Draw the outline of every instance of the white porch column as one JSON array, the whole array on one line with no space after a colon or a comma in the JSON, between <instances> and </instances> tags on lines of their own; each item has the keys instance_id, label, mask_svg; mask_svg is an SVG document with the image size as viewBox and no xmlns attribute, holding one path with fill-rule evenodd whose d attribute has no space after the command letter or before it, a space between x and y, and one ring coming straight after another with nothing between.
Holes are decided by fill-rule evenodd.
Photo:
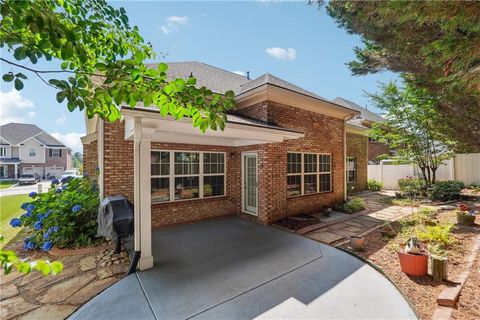
<instances>
[{"instance_id":1,"label":"white porch column","mask_svg":"<svg viewBox=\"0 0 480 320\"><path fill-rule=\"evenodd\" d=\"M14 178L17 179L18 177L18 169L17 165L18 166L16 162L14 165Z\"/></svg>"},{"instance_id":2,"label":"white porch column","mask_svg":"<svg viewBox=\"0 0 480 320\"><path fill-rule=\"evenodd\" d=\"M150 181L151 141L144 136L142 121L141 117L135 117L134 122L134 198L135 232L134 239L135 251L141 251L141 257L139 261L139 266L140 270L148 269L153 267L152 245L151 234L151 189Z\"/></svg>"}]
</instances>

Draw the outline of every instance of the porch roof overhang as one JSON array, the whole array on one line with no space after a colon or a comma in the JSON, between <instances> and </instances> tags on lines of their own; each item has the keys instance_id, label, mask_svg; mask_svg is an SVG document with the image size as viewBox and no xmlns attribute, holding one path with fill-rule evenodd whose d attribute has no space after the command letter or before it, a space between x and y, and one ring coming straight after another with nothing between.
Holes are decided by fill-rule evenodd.
<instances>
[{"instance_id":1,"label":"porch roof overhang","mask_svg":"<svg viewBox=\"0 0 480 320\"><path fill-rule=\"evenodd\" d=\"M172 117L164 117L159 114L158 110L150 108L140 107L133 109L129 107L125 107L121 109L125 120L125 140L134 140L134 118L142 118L142 137L155 142L210 145L239 147L244 146L278 142L305 137L303 133L290 130L264 123L257 122L253 120L249 121L245 118L234 116L229 116L224 130L208 130L204 133L194 127L189 119L176 120Z\"/></svg>"},{"instance_id":2,"label":"porch roof overhang","mask_svg":"<svg viewBox=\"0 0 480 320\"><path fill-rule=\"evenodd\" d=\"M0 164L18 164L20 163L20 159L18 158L0 158Z\"/></svg>"}]
</instances>

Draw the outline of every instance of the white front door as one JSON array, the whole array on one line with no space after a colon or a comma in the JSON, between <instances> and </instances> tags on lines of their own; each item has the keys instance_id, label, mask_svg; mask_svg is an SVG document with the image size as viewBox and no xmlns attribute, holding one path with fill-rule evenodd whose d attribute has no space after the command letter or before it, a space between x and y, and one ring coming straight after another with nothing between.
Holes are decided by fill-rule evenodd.
<instances>
[{"instance_id":1,"label":"white front door","mask_svg":"<svg viewBox=\"0 0 480 320\"><path fill-rule=\"evenodd\" d=\"M242 193L243 211L257 216L258 199L257 166L257 153L246 153L242 155L242 171L243 191Z\"/></svg>"}]
</instances>

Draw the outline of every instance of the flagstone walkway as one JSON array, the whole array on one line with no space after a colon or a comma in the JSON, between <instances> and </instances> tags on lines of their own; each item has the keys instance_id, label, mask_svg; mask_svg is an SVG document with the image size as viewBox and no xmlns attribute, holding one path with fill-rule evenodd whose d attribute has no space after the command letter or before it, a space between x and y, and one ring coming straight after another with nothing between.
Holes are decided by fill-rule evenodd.
<instances>
[{"instance_id":1,"label":"flagstone walkway","mask_svg":"<svg viewBox=\"0 0 480 320\"><path fill-rule=\"evenodd\" d=\"M303 234L307 237L330 245L334 245L346 239L351 236L360 235L366 233L373 228L380 226L386 222L397 220L417 212L418 208L407 207L391 205L379 202L379 199L384 198L387 194L379 193L374 193L364 196L358 196L364 199L367 211L364 215L354 216L350 219L326 226L322 228Z\"/></svg>"},{"instance_id":2,"label":"flagstone walkway","mask_svg":"<svg viewBox=\"0 0 480 320\"><path fill-rule=\"evenodd\" d=\"M114 283L123 278L129 267L129 260L125 252L119 255L114 255L112 249L105 252L63 257L51 257L47 256L39 258L61 261L64 265L63 271L57 275L42 276L40 272L33 272L28 275L21 274L15 271L7 275L0 274L0 319L4 320L11 319L49 319L53 320L66 318L83 304ZM19 253L23 249L15 248Z\"/></svg>"}]
</instances>

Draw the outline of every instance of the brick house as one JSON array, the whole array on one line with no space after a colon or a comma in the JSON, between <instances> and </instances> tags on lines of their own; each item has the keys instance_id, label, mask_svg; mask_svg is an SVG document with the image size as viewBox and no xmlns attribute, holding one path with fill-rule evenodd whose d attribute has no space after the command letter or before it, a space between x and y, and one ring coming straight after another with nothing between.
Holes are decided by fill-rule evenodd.
<instances>
[{"instance_id":1,"label":"brick house","mask_svg":"<svg viewBox=\"0 0 480 320\"><path fill-rule=\"evenodd\" d=\"M225 131L208 130L203 134L186 119L178 121L160 115L157 109L139 106L134 109L122 107L123 121L109 123L97 118L86 119L87 135L82 138L84 154L84 173L92 175L97 172L101 197L122 193L135 204L135 250L141 250L140 269L152 267L151 244L151 230L228 215L243 215L261 223L268 224L286 216L302 213L314 213L346 199L346 151L358 152L357 175L365 175L358 184L366 184L366 136L357 137L358 129L346 122L362 112L328 100L269 74L252 79L198 62L169 63L168 76L185 78L192 74L197 80L197 85L207 87L215 92L235 91L236 108L228 113Z\"/></svg>"},{"instance_id":2,"label":"brick house","mask_svg":"<svg viewBox=\"0 0 480 320\"><path fill-rule=\"evenodd\" d=\"M9 123L4 125L0 126L0 178L5 179L15 179L21 174L26 174L35 173L44 179L48 176L55 176L59 177L64 171L70 169L72 165L71 154L71 149L35 125L33 124Z\"/></svg>"},{"instance_id":3,"label":"brick house","mask_svg":"<svg viewBox=\"0 0 480 320\"><path fill-rule=\"evenodd\" d=\"M382 122L384 119L379 115L353 102L337 96L333 102L358 111L361 113L348 121L347 122L347 187L349 191L360 191L366 189L367 185L367 168L368 164L377 164L379 160L376 158L381 155L390 155L391 151L387 145L372 139L368 137L368 131L374 122Z\"/></svg>"}]
</instances>

